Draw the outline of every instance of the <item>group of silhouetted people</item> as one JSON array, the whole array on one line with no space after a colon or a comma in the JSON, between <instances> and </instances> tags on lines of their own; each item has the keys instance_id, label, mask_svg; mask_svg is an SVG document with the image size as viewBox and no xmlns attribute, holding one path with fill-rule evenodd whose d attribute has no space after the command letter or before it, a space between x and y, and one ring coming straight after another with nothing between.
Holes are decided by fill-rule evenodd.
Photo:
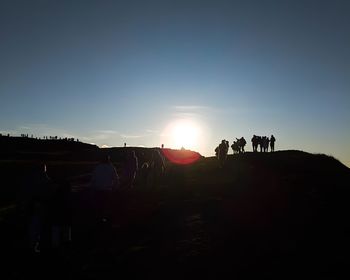
<instances>
[{"instance_id":1,"label":"group of silhouetted people","mask_svg":"<svg viewBox=\"0 0 350 280\"><path fill-rule=\"evenodd\" d=\"M70 182L67 180L57 181L50 178L47 173L46 164L41 161L37 161L28 168L28 174L24 178L21 191L18 197L18 208L26 215L27 229L27 237L30 250L38 253L44 248L58 248L72 239L71 227L72 223L72 190ZM139 166L139 160L135 152L131 150L127 152L124 162L118 172L111 160L109 155L101 155L100 160L94 168L86 189L87 199L85 205L88 209L92 220L100 222L105 222L111 219L111 214L113 211L114 198L125 191L133 188L137 185L147 186L159 184L165 170L165 161L159 150L153 150L147 159L146 157L140 169Z\"/></svg>"},{"instance_id":2,"label":"group of silhouetted people","mask_svg":"<svg viewBox=\"0 0 350 280\"><path fill-rule=\"evenodd\" d=\"M219 145L215 148L215 154L219 161L219 163L221 167L224 166L227 156L229 149L229 141L223 139ZM236 139L231 146L232 149L234 154L239 153L243 153L245 152L244 148L246 144L246 139L245 141L244 137L240 137L242 138L236 138Z\"/></svg>"},{"instance_id":3,"label":"group of silhouetted people","mask_svg":"<svg viewBox=\"0 0 350 280\"><path fill-rule=\"evenodd\" d=\"M253 149L253 153L258 151L258 147L260 147L260 152L268 152L270 146L270 151L274 153L276 139L272 134L270 138L266 136L259 136L253 135L252 139L251 140ZM215 148L215 154L218 160L221 167L224 165L227 158L227 156L229 149L229 141L223 139L219 145ZM238 154L245 153L245 147L247 143L244 137L240 137L242 138L236 138L231 146L232 150L233 150L233 154Z\"/></svg>"},{"instance_id":4,"label":"group of silhouetted people","mask_svg":"<svg viewBox=\"0 0 350 280\"><path fill-rule=\"evenodd\" d=\"M232 149L234 154L240 153L244 153L245 151L244 146L245 148L246 142L246 141L244 137L240 137L242 138L236 138L236 139L231 146Z\"/></svg>"},{"instance_id":5,"label":"group of silhouetted people","mask_svg":"<svg viewBox=\"0 0 350 280\"><path fill-rule=\"evenodd\" d=\"M18 207L25 213L25 219L27 224L28 234L27 236L30 249L35 252L40 252L43 247L57 248L62 244L71 240L71 213L72 209L71 198L71 187L70 183L64 180L60 181L51 179L47 174L45 163L38 161L30 166L22 184L22 189L19 195Z\"/></svg>"},{"instance_id":6,"label":"group of silhouetted people","mask_svg":"<svg viewBox=\"0 0 350 280\"><path fill-rule=\"evenodd\" d=\"M218 158L220 166L223 166L226 160L229 148L229 141L223 139L219 145L219 146L216 147L215 150L216 157Z\"/></svg>"},{"instance_id":7,"label":"group of silhouetted people","mask_svg":"<svg viewBox=\"0 0 350 280\"><path fill-rule=\"evenodd\" d=\"M253 135L252 139L251 139L253 150L253 152L257 152L258 151L258 147L260 148L260 152L268 152L269 147L270 145L270 151L273 152L274 152L276 139L275 138L272 134L270 138L266 136L259 136Z\"/></svg>"}]
</instances>

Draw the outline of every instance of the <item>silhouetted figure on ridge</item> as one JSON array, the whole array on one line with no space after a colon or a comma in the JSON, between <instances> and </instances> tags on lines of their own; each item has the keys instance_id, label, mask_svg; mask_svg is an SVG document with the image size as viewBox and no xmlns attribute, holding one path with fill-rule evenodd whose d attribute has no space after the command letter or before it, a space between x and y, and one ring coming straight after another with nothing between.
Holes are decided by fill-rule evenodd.
<instances>
[{"instance_id":1,"label":"silhouetted figure on ridge","mask_svg":"<svg viewBox=\"0 0 350 280\"><path fill-rule=\"evenodd\" d=\"M238 140L239 144L240 152L243 153L245 152L245 149L244 148L247 142L246 141L244 137L242 137Z\"/></svg>"},{"instance_id":2,"label":"silhouetted figure on ridge","mask_svg":"<svg viewBox=\"0 0 350 280\"><path fill-rule=\"evenodd\" d=\"M233 149L233 154L236 154L240 152L240 148L239 145L238 140L232 142L234 143L231 145L232 151Z\"/></svg>"},{"instance_id":3,"label":"silhouetted figure on ridge","mask_svg":"<svg viewBox=\"0 0 350 280\"><path fill-rule=\"evenodd\" d=\"M259 143L260 151L261 152L263 152L264 146L264 142L263 137L259 136L258 135L259 139L258 137L259 140L258 145Z\"/></svg>"},{"instance_id":4,"label":"silhouetted figure on ridge","mask_svg":"<svg viewBox=\"0 0 350 280\"><path fill-rule=\"evenodd\" d=\"M269 143L268 137L267 136L263 136L262 138L262 142L261 147L262 145L262 150L263 152L267 152Z\"/></svg>"},{"instance_id":5,"label":"silhouetted figure on ridge","mask_svg":"<svg viewBox=\"0 0 350 280\"><path fill-rule=\"evenodd\" d=\"M253 135L252 139L251 140L253 148L253 152L256 152L258 148L259 145L260 149L260 152L268 152L270 145L271 152L275 151L274 150L274 144L276 140L272 134L270 138L266 136L261 136Z\"/></svg>"},{"instance_id":6,"label":"silhouetted figure on ridge","mask_svg":"<svg viewBox=\"0 0 350 280\"><path fill-rule=\"evenodd\" d=\"M266 142L266 136L262 136L261 139L261 152L265 152Z\"/></svg>"},{"instance_id":7,"label":"silhouetted figure on ridge","mask_svg":"<svg viewBox=\"0 0 350 280\"><path fill-rule=\"evenodd\" d=\"M270 141L270 151L273 152L274 152L275 146L275 142L276 140L274 136L272 135L271 134Z\"/></svg>"},{"instance_id":8,"label":"silhouetted figure on ridge","mask_svg":"<svg viewBox=\"0 0 350 280\"><path fill-rule=\"evenodd\" d=\"M215 149L215 154L216 158L220 159L219 158L219 147L218 145Z\"/></svg>"},{"instance_id":9,"label":"silhouetted figure on ridge","mask_svg":"<svg viewBox=\"0 0 350 280\"><path fill-rule=\"evenodd\" d=\"M223 139L217 148L216 151L220 166L221 167L223 167L227 158L227 155L229 147L229 142L224 139L224 141Z\"/></svg>"},{"instance_id":10,"label":"silhouetted figure on ridge","mask_svg":"<svg viewBox=\"0 0 350 280\"><path fill-rule=\"evenodd\" d=\"M251 140L252 144L253 152L257 152L258 144L259 144L259 140L258 136L254 135L253 136Z\"/></svg>"}]
</instances>

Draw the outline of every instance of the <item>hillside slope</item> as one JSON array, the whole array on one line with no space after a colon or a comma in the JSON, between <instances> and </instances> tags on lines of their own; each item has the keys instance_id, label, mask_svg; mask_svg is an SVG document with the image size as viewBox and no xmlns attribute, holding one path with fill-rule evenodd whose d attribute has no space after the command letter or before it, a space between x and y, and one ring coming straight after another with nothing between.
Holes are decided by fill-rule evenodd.
<instances>
[{"instance_id":1,"label":"hillside slope","mask_svg":"<svg viewBox=\"0 0 350 280\"><path fill-rule=\"evenodd\" d=\"M73 243L59 255L50 251L44 252L37 258L32 258L30 263L23 251L24 245L22 220L16 215L5 218L1 223L2 240L8 241L1 245L8 257L8 268L12 267L16 277L24 276L15 267L22 266L27 273L29 267L45 267L41 272L42 277L64 277L70 276L88 279L104 279L121 275L179 279L212 277L221 278L229 276L241 279L249 277L294 279L302 275L313 278L327 276L333 279L348 276L348 252L350 248L348 238L350 208L348 204L350 176L349 169L333 158L323 155L316 155L298 151L282 151L273 153L249 153L230 156L222 169L215 158L202 158L190 165L169 164L161 186L147 189L141 184L130 191L116 196L110 226L96 225L88 214L84 191L74 193L73 232ZM58 273L52 276L52 270Z\"/></svg>"}]
</instances>

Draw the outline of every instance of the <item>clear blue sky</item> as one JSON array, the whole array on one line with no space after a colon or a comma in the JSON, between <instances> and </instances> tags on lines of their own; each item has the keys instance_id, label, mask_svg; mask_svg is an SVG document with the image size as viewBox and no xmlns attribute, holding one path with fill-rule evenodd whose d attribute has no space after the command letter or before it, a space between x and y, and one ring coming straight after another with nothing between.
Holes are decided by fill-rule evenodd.
<instances>
[{"instance_id":1,"label":"clear blue sky","mask_svg":"<svg viewBox=\"0 0 350 280\"><path fill-rule=\"evenodd\" d=\"M30 1L2 0L0 4L0 129L1 133L70 136L98 145L121 146L125 142L129 145L158 146L162 143L169 147L173 143L166 137L169 124L179 119L189 120L199 127L197 150L206 156L213 155L215 146L224 138L231 142L237 137L245 136L251 151L250 139L253 134L269 136L273 133L277 140L275 149L296 149L333 155L350 167L350 1L309 1L305 0L253 1L105 1L99 0L63 1Z\"/></svg>"}]
</instances>

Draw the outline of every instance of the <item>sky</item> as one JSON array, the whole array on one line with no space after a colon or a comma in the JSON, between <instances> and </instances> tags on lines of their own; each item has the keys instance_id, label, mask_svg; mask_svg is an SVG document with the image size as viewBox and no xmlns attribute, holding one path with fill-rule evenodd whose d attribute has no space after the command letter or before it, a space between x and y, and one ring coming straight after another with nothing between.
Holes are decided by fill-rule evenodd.
<instances>
[{"instance_id":1,"label":"sky","mask_svg":"<svg viewBox=\"0 0 350 280\"><path fill-rule=\"evenodd\" d=\"M219 1L169 0L155 1L52 0L32 1L0 0L0 133L14 135L27 134L39 137L50 135L79 138L83 142L94 143L101 147L135 146L180 148L182 146L197 151L206 156L213 156L215 148L223 138L231 142L242 135L248 142L246 150L252 150L250 139L253 134L265 136L275 135L277 150L295 149L334 156L350 168L350 1L269 0Z\"/></svg>"}]
</instances>

